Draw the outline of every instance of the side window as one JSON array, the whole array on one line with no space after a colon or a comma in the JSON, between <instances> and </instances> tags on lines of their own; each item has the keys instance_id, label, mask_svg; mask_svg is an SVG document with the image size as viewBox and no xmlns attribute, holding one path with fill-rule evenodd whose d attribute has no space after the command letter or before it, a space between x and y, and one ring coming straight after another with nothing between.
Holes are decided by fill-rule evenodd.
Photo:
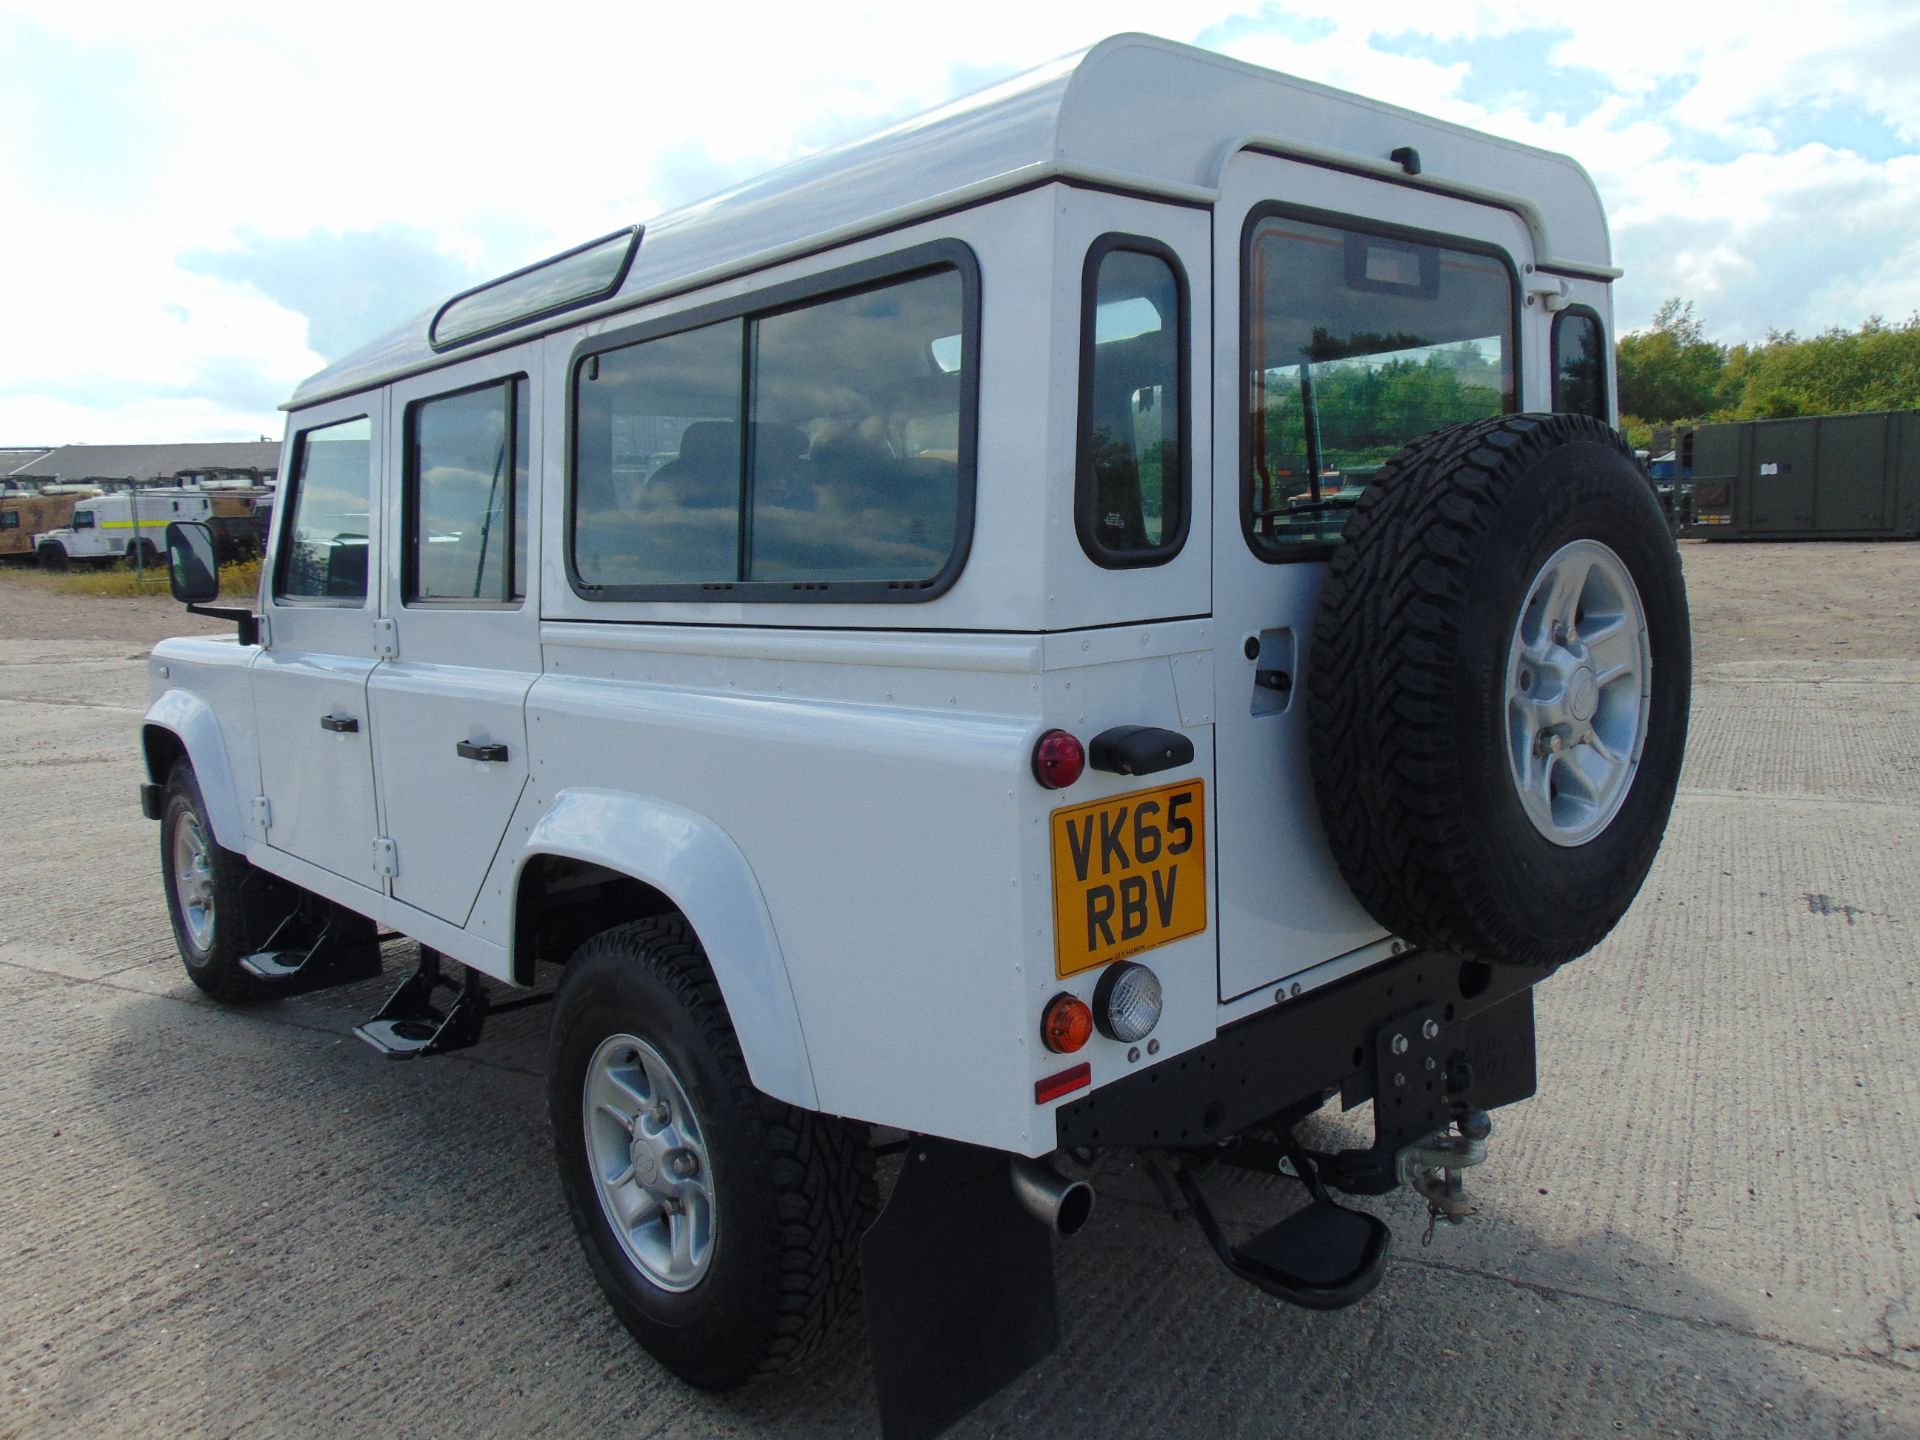
<instances>
[{"instance_id":1,"label":"side window","mask_svg":"<svg viewBox=\"0 0 1920 1440\"><path fill-rule=\"evenodd\" d=\"M296 440L291 499L292 509L282 538L274 592L277 599L365 601L367 588L372 462L370 419L361 417L299 432Z\"/></svg>"},{"instance_id":2,"label":"side window","mask_svg":"<svg viewBox=\"0 0 1920 1440\"><path fill-rule=\"evenodd\" d=\"M846 291L799 300L584 357L576 367L572 555L577 581L589 598L670 598L723 588L744 599L924 599L953 564L971 497L971 321L968 283L956 266L944 264Z\"/></svg>"},{"instance_id":3,"label":"side window","mask_svg":"<svg viewBox=\"0 0 1920 1440\"><path fill-rule=\"evenodd\" d=\"M403 588L406 600L509 604L525 598L528 387L523 376L473 389L412 404L407 413L405 565Z\"/></svg>"},{"instance_id":4,"label":"side window","mask_svg":"<svg viewBox=\"0 0 1920 1440\"><path fill-rule=\"evenodd\" d=\"M18 529L20 525L19 512L15 510L0 511L0 531Z\"/></svg>"},{"instance_id":5,"label":"side window","mask_svg":"<svg viewBox=\"0 0 1920 1440\"><path fill-rule=\"evenodd\" d=\"M71 526L75 531L95 528L95 520L94 513L89 510L76 510L72 515Z\"/></svg>"},{"instance_id":6,"label":"side window","mask_svg":"<svg viewBox=\"0 0 1920 1440\"><path fill-rule=\"evenodd\" d=\"M576 391L575 567L582 582L596 587L733 582L739 566L741 450L738 418L741 409L743 324L736 319L595 356L583 362Z\"/></svg>"},{"instance_id":7,"label":"side window","mask_svg":"<svg viewBox=\"0 0 1920 1440\"><path fill-rule=\"evenodd\" d=\"M1269 211L1255 213L1246 230L1243 334L1247 428L1243 459L1243 520L1250 543L1262 559L1278 560L1326 555L1368 480L1404 443L1449 424L1515 410L1517 282L1505 258L1440 240L1377 232Z\"/></svg>"},{"instance_id":8,"label":"side window","mask_svg":"<svg viewBox=\"0 0 1920 1440\"><path fill-rule=\"evenodd\" d=\"M1598 314L1584 307L1571 307L1556 315L1552 330L1553 373L1552 404L1553 411L1586 415L1604 421L1608 418L1606 386L1606 357L1603 332Z\"/></svg>"},{"instance_id":9,"label":"side window","mask_svg":"<svg viewBox=\"0 0 1920 1440\"><path fill-rule=\"evenodd\" d=\"M1162 563L1178 551L1185 537L1188 497L1188 446L1184 423L1188 348L1184 275L1171 251L1151 240L1115 235L1101 238L1090 250L1084 271L1076 487L1076 526L1084 551L1099 565L1117 567Z\"/></svg>"}]
</instances>

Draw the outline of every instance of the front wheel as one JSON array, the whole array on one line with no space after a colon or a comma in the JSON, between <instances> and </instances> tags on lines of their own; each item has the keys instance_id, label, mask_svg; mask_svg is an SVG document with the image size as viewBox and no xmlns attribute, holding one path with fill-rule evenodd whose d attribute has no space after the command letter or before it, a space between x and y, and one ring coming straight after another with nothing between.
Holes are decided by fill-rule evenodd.
<instances>
[{"instance_id":1,"label":"front wheel","mask_svg":"<svg viewBox=\"0 0 1920 1440\"><path fill-rule=\"evenodd\" d=\"M587 941L570 961L557 998L549 1048L549 1110L563 1191L591 1269L620 1319L648 1352L674 1373L700 1388L724 1390L777 1371L814 1348L858 1295L858 1241L875 1208L872 1158L860 1127L775 1101L754 1089L719 990L699 943L683 919L662 917L616 927Z\"/></svg>"},{"instance_id":2,"label":"front wheel","mask_svg":"<svg viewBox=\"0 0 1920 1440\"><path fill-rule=\"evenodd\" d=\"M178 948L191 981L212 998L228 1003L250 998L256 987L239 965L251 951L249 904L244 894L252 868L243 857L218 846L193 769L184 759L174 765L165 787L160 836L162 873L169 914Z\"/></svg>"},{"instance_id":3,"label":"front wheel","mask_svg":"<svg viewBox=\"0 0 1920 1440\"><path fill-rule=\"evenodd\" d=\"M38 563L43 570L56 573L69 570L70 560L68 554L62 546L54 543L40 545L37 551Z\"/></svg>"}]
</instances>

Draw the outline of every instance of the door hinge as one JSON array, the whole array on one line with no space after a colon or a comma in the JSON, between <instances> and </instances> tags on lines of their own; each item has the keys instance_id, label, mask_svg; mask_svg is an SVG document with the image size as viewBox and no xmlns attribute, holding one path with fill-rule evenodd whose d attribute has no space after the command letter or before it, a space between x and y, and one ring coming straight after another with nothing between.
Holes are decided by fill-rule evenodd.
<instances>
[{"instance_id":1,"label":"door hinge","mask_svg":"<svg viewBox=\"0 0 1920 1440\"><path fill-rule=\"evenodd\" d=\"M271 829L271 803L267 796L262 795L254 797L252 804L255 823L263 835Z\"/></svg>"},{"instance_id":2,"label":"door hinge","mask_svg":"<svg viewBox=\"0 0 1920 1440\"><path fill-rule=\"evenodd\" d=\"M396 620L390 617L376 619L375 644L376 657L383 659L397 659L399 655L399 639Z\"/></svg>"},{"instance_id":3,"label":"door hinge","mask_svg":"<svg viewBox=\"0 0 1920 1440\"><path fill-rule=\"evenodd\" d=\"M378 876L389 880L397 876L397 852L395 843L390 837L377 837L374 841L374 867Z\"/></svg>"},{"instance_id":4,"label":"door hinge","mask_svg":"<svg viewBox=\"0 0 1920 1440\"><path fill-rule=\"evenodd\" d=\"M257 643L261 648L270 649L272 643L270 618L267 614L263 613L256 618L256 629Z\"/></svg>"}]
</instances>

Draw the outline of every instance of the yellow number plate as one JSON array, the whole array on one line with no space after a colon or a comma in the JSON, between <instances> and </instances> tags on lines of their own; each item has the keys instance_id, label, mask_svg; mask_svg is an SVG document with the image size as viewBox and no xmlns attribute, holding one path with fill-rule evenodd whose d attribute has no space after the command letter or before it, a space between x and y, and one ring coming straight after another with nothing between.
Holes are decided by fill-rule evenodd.
<instances>
[{"instance_id":1,"label":"yellow number plate","mask_svg":"<svg viewBox=\"0 0 1920 1440\"><path fill-rule=\"evenodd\" d=\"M1204 931L1207 924L1204 783L1197 778L1170 785L1053 812L1051 836L1056 928L1056 973L1061 978Z\"/></svg>"}]
</instances>

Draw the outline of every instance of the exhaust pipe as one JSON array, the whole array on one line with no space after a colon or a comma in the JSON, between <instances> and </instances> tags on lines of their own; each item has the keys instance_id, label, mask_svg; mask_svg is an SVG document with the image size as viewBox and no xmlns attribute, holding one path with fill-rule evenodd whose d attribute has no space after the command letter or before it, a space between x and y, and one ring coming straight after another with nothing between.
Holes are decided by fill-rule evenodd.
<instances>
[{"instance_id":1,"label":"exhaust pipe","mask_svg":"<svg viewBox=\"0 0 1920 1440\"><path fill-rule=\"evenodd\" d=\"M1010 1158L1010 1180L1015 1197L1025 1209L1049 1228L1062 1235L1073 1235L1083 1227L1092 1213L1095 1197L1093 1187L1084 1180L1072 1180L1062 1176L1049 1166L1024 1157L1014 1156Z\"/></svg>"}]
</instances>

